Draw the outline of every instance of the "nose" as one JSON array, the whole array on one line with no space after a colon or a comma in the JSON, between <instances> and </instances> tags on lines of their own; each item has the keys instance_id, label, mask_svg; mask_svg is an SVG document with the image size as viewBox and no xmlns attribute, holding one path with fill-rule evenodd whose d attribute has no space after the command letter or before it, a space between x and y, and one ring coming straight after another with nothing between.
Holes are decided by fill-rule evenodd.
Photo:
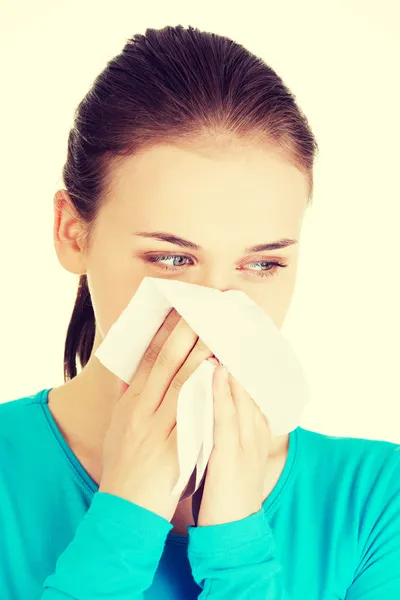
<instances>
[{"instance_id":1,"label":"nose","mask_svg":"<svg viewBox=\"0 0 400 600\"><path fill-rule=\"evenodd\" d=\"M234 288L227 279L227 277L221 274L217 274L215 273L209 273L198 279L192 282L195 284L216 289L217 289L223 292Z\"/></svg>"}]
</instances>

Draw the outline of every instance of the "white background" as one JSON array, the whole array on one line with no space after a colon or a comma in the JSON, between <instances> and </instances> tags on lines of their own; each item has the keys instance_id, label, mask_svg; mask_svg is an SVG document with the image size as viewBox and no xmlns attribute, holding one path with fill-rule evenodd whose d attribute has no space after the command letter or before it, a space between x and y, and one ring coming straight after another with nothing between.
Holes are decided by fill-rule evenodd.
<instances>
[{"instance_id":1,"label":"white background","mask_svg":"<svg viewBox=\"0 0 400 600\"><path fill-rule=\"evenodd\" d=\"M122 1L0 1L1 78L1 202L1 365L0 402L6 402L63 383L63 354L65 337L76 294L78 278L60 267L53 246L53 195L63 184L60 173L66 157L67 139L75 108L107 61L121 51L127 39L151 26L190 25L233 38L270 64L294 93L317 138L321 150L315 166L315 199L303 226L296 292L282 332L290 339L306 371L313 397L300 424L304 427L332 435L347 435L400 442L400 188L399 111L400 8L397 0L259 1L146 2Z\"/></svg>"}]
</instances>

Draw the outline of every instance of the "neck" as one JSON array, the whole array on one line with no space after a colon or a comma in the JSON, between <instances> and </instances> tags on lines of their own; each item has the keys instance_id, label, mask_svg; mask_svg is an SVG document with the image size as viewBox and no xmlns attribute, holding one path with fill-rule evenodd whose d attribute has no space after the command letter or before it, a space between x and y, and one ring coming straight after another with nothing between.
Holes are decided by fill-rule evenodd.
<instances>
[{"instance_id":1,"label":"neck","mask_svg":"<svg viewBox=\"0 0 400 600\"><path fill-rule=\"evenodd\" d=\"M49 395L49 406L57 422L61 427L68 443L73 439L80 447L84 447L93 455L101 456L101 452L105 434L109 425L114 405L118 402L121 395L121 381L103 365L94 354L102 341L96 328L96 333L92 352L88 362L78 375L60 386L52 389Z\"/></svg>"}]
</instances>

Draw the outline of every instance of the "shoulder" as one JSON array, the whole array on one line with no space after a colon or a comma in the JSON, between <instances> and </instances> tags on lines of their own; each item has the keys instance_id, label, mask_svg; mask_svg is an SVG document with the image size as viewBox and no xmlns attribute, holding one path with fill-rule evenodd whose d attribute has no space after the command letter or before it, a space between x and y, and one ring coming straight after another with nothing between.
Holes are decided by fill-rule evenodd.
<instances>
[{"instance_id":1,"label":"shoulder","mask_svg":"<svg viewBox=\"0 0 400 600\"><path fill-rule=\"evenodd\" d=\"M8 425L16 424L33 412L43 403L45 394L46 395L49 390L45 389L27 396L20 397L18 398L0 402L0 431L6 429Z\"/></svg>"},{"instance_id":2,"label":"shoulder","mask_svg":"<svg viewBox=\"0 0 400 600\"><path fill-rule=\"evenodd\" d=\"M363 461L367 463L384 461L391 456L400 457L400 443L377 439L370 439L361 437L341 436L335 436L313 431L299 427L300 451L303 449L308 455L315 454L316 460L328 460L340 463L349 461L358 464Z\"/></svg>"},{"instance_id":3,"label":"shoulder","mask_svg":"<svg viewBox=\"0 0 400 600\"><path fill-rule=\"evenodd\" d=\"M384 440L328 435L299 428L299 450L300 462L306 463L316 477L329 481L336 485L337 489L347 490L353 502L362 498L371 502L376 498L386 495L392 489L398 492L400 501L400 444Z\"/></svg>"},{"instance_id":4,"label":"shoulder","mask_svg":"<svg viewBox=\"0 0 400 600\"><path fill-rule=\"evenodd\" d=\"M34 428L43 421L43 409L42 405L47 397L48 389L44 389L27 396L9 400L0 403L0 456L9 457L11 451L14 453L20 445L27 441L34 436L38 434L38 428Z\"/></svg>"}]
</instances>

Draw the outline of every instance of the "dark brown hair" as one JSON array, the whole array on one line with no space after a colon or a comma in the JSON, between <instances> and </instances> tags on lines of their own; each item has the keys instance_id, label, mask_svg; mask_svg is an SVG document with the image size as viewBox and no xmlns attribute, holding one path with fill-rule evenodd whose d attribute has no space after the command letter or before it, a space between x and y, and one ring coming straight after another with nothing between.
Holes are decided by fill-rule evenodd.
<instances>
[{"instance_id":1,"label":"dark brown hair","mask_svg":"<svg viewBox=\"0 0 400 600\"><path fill-rule=\"evenodd\" d=\"M68 137L67 159L62 172L65 187L78 216L86 226L85 245L89 242L102 201L110 191L112 168L126 157L160 143L175 143L205 139L210 134L273 148L308 176L310 204L313 192L313 166L318 147L307 120L295 101L295 97L272 68L241 45L226 37L179 25L158 30L148 28L144 35L138 34L127 41L121 53L108 62L76 109L73 124ZM76 299L66 338L64 356L64 381L77 376L76 355L84 368L91 355L95 334L95 317L86 275L81 275Z\"/></svg>"}]
</instances>

